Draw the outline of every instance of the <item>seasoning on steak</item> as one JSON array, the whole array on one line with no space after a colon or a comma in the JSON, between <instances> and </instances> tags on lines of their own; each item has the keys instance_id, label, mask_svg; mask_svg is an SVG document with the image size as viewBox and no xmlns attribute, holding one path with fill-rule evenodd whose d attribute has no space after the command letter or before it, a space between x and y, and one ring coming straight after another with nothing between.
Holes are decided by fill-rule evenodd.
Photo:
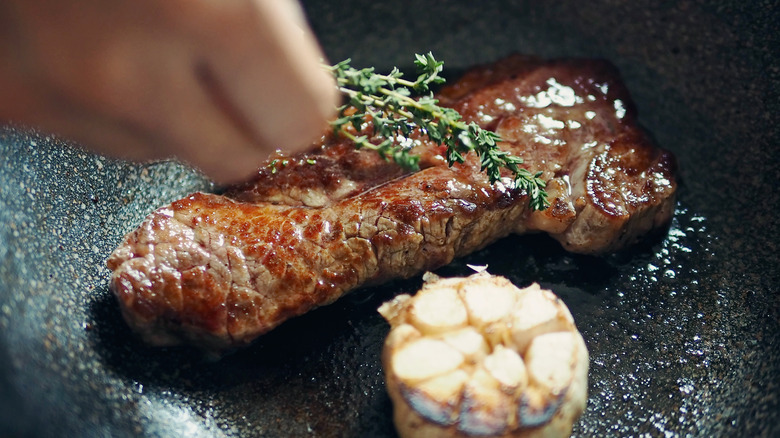
<instances>
[{"instance_id":1,"label":"seasoning on steak","mask_svg":"<svg viewBox=\"0 0 780 438\"><path fill-rule=\"evenodd\" d=\"M615 69L607 62L595 60L548 60L514 55L495 64L476 68L439 94L442 104L458 109L465 119L497 131L505 141L499 146L523 158L528 169L543 172L552 207L540 212L530 211L526 195L506 182L490 185L475 156L450 168L442 156L443 149L419 136L405 139L421 157L421 171L408 174L370 151L357 151L347 141L327 135L315 151L276 159L276 165L262 167L255 180L219 195L198 192L151 213L138 229L128 234L106 263L113 272L111 285L127 322L148 342L158 345L190 343L208 350L221 351L244 345L291 317L332 302L354 288L433 270L512 233L546 232L571 252L595 254L618 250L668 221L672 213L676 186L674 157L656 146L637 124L634 106Z\"/></svg>"}]
</instances>

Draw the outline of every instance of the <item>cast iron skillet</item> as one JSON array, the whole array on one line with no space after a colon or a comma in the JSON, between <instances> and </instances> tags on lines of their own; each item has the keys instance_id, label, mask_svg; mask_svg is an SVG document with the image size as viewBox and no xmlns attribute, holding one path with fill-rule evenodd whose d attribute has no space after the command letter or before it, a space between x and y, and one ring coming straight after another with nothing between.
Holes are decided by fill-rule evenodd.
<instances>
[{"instance_id":1,"label":"cast iron skillet","mask_svg":"<svg viewBox=\"0 0 780 438\"><path fill-rule=\"evenodd\" d=\"M591 351L589 405L574 434L621 436L777 436L780 432L780 380L778 274L778 140L778 16L775 2L732 2L715 7L701 2L528 2L418 1L370 2L306 1L308 15L331 61L352 57L355 65L409 66L413 53L433 50L452 72L516 51L551 56L607 57L620 68L639 108L641 122L678 157L683 177L676 214L670 228L626 252L601 259L569 255L545 237L509 238L438 271L443 275L468 274L467 264L481 264L523 286L535 280L557 292L569 305ZM125 326L107 286L108 272L103 262L121 238L155 208L192 191L212 188L198 173L170 161L141 166L112 161L75 149L49 135L7 127L0 130L0 423L0 436L391 436L395 434L379 361L380 347L388 328L375 311L380 303L398 293L415 291L420 278L358 291L346 299L283 325L248 349L211 363L190 349L151 349L138 342Z\"/></svg>"}]
</instances>

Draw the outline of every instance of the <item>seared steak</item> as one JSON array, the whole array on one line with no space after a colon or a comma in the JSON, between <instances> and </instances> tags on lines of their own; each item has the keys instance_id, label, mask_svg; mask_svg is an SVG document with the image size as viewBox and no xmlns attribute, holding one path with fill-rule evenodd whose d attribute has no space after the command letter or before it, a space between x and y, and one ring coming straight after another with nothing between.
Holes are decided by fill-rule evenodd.
<instances>
[{"instance_id":1,"label":"seared steak","mask_svg":"<svg viewBox=\"0 0 780 438\"><path fill-rule=\"evenodd\" d=\"M606 62L593 60L543 60L515 55L492 65L478 67L439 94L442 104L458 109L466 120L497 131L505 141L499 146L523 158L528 169L543 172L552 207L538 213L529 209L526 195L506 182L490 185L473 155L464 164L448 167L440 147L420 137L405 139L421 157L421 170L410 174L366 151L358 151L342 139L327 135L313 152L288 157L278 156L261 168L256 179L221 195L196 193L153 212L138 229L130 233L110 257L107 265L113 271L112 286L127 322L151 344L170 345L183 342L218 351L244 345L293 316L332 302L352 289L437 268L512 233L547 232L571 252L599 254L624 247L670 219L676 186L674 156L656 147L637 124L634 107L614 68Z\"/></svg>"}]
</instances>

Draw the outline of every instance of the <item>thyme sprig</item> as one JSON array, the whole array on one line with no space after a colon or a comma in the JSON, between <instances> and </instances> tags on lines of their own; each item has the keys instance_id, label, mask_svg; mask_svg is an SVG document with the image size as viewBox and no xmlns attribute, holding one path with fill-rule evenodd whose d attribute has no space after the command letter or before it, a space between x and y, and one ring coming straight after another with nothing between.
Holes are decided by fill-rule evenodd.
<instances>
[{"instance_id":1,"label":"thyme sprig","mask_svg":"<svg viewBox=\"0 0 780 438\"><path fill-rule=\"evenodd\" d=\"M499 182L501 169L506 168L514 174L514 186L528 193L531 209L542 210L549 206L544 180L540 179L542 172L532 173L520 166L522 159L498 148L496 143L502 140L498 134L482 128L474 122L466 123L455 109L438 106L430 87L446 82L440 75L443 69L443 62L436 60L430 52L424 55L417 54L414 61L418 75L415 81L405 79L399 69L395 68L387 75L376 73L373 68L356 69L351 66L349 58L328 68L336 79L339 89L346 96L346 102L339 109L339 117L330 123L334 131L353 141L356 147L374 150L386 159L391 159L402 167L411 170L419 170L419 156L414 155L399 140L407 137L417 128L438 145L446 145L446 157L449 165L463 162L465 153L474 152L478 154L482 171L486 172L491 183ZM373 127L373 135L360 134L369 121ZM357 134L350 132L346 127L351 125Z\"/></svg>"}]
</instances>

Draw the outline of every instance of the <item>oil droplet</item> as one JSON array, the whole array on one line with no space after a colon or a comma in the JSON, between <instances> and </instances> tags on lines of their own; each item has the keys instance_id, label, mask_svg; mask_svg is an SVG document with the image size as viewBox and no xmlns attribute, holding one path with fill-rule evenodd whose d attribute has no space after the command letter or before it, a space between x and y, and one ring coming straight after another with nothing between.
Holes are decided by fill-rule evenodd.
<instances>
[{"instance_id":1,"label":"oil droplet","mask_svg":"<svg viewBox=\"0 0 780 438\"><path fill-rule=\"evenodd\" d=\"M695 389L693 385L689 383L687 383L680 386L680 392L684 393L685 394L691 394L694 390Z\"/></svg>"}]
</instances>

